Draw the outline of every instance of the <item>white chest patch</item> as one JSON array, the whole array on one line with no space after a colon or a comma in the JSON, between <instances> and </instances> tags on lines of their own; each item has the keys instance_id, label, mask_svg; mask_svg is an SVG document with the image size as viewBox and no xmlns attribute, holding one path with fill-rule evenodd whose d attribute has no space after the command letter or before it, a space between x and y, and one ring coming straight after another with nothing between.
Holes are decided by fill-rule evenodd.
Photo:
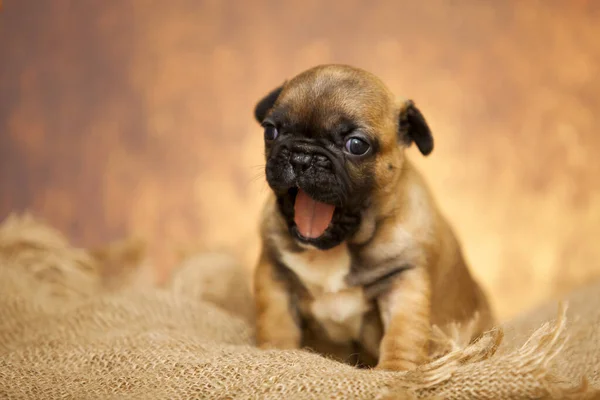
<instances>
[{"instance_id":1,"label":"white chest patch","mask_svg":"<svg viewBox=\"0 0 600 400\"><path fill-rule=\"evenodd\" d=\"M351 260L350 255L345 244L338 247L324 251L312 249L299 253L282 252L282 262L295 273L314 297L325 293L337 292L347 287L344 278L349 273Z\"/></svg>"},{"instance_id":2,"label":"white chest patch","mask_svg":"<svg viewBox=\"0 0 600 400\"><path fill-rule=\"evenodd\" d=\"M295 273L313 297L310 307L311 314L324 328L331 340L341 343L359 339L363 316L368 309L368 305L365 300L362 289L348 287L344 280L350 270L351 258L345 243L333 249L324 251L313 249L300 253L294 253L282 252L282 262Z\"/></svg>"}]
</instances>

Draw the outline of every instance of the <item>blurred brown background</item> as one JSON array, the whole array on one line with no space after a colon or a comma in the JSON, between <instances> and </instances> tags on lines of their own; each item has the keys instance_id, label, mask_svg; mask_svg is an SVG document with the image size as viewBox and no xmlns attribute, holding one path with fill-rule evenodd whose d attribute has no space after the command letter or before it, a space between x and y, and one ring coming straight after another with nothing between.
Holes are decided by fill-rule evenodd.
<instances>
[{"instance_id":1,"label":"blurred brown background","mask_svg":"<svg viewBox=\"0 0 600 400\"><path fill-rule=\"evenodd\" d=\"M598 126L600 122L600 3L591 1L348 1L175 1L7 0L0 15L0 219L17 210L30 210L67 233L79 245L96 245L131 233L150 239L151 249L163 270L170 265L174 248L195 244L232 247L250 268L257 249L256 220L267 187L262 176L262 132L252 118L253 104L271 88L304 69L320 63L341 62L363 67L381 76L398 95L414 98L433 128L437 147L426 160L411 148L410 153L426 175L441 206L458 231L475 274L489 292L502 318L600 275L600 167Z\"/></svg>"}]
</instances>

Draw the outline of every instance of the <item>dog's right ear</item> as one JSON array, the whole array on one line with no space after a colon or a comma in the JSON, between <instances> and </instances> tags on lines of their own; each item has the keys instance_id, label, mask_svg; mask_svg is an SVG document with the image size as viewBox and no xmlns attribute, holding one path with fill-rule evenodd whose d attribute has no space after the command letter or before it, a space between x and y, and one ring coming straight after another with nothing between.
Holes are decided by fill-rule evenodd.
<instances>
[{"instance_id":1,"label":"dog's right ear","mask_svg":"<svg viewBox=\"0 0 600 400\"><path fill-rule=\"evenodd\" d=\"M254 116L258 123L262 123L268 112L272 108L284 87L284 83L282 85L274 89L258 102L254 110Z\"/></svg>"}]
</instances>

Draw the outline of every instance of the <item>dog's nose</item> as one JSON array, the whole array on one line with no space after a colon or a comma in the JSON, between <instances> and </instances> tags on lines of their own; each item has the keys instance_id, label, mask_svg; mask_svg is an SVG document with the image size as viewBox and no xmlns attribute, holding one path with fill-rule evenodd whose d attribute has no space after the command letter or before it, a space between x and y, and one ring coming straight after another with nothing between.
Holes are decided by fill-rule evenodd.
<instances>
[{"instance_id":1,"label":"dog's nose","mask_svg":"<svg viewBox=\"0 0 600 400\"><path fill-rule=\"evenodd\" d=\"M300 152L296 152L291 155L290 159L290 163L294 169L300 172L304 171L311 165L312 159L312 155Z\"/></svg>"}]
</instances>

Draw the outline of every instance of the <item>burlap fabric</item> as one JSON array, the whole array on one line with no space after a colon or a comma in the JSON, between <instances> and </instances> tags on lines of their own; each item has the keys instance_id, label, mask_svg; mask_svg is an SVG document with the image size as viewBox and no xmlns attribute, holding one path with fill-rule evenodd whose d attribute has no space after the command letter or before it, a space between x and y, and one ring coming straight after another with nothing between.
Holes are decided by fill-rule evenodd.
<instances>
[{"instance_id":1,"label":"burlap fabric","mask_svg":"<svg viewBox=\"0 0 600 400\"><path fill-rule=\"evenodd\" d=\"M137 245L124 242L100 251L75 249L58 233L28 217L10 217L0 227L0 398L69 399L209 399L213 398L318 399L384 399L438 398L449 399L592 398L600 381L600 285L591 286L572 295L567 313L554 303L508 323L502 330L495 330L471 346L462 345L459 338L441 338L449 352L420 369L409 374L356 369L305 351L261 351L253 347L251 301L247 277L231 257L221 253L204 253L188 258L164 287L157 287L139 274L142 258ZM120 272L110 282L103 277L106 269Z\"/></svg>"}]
</instances>

